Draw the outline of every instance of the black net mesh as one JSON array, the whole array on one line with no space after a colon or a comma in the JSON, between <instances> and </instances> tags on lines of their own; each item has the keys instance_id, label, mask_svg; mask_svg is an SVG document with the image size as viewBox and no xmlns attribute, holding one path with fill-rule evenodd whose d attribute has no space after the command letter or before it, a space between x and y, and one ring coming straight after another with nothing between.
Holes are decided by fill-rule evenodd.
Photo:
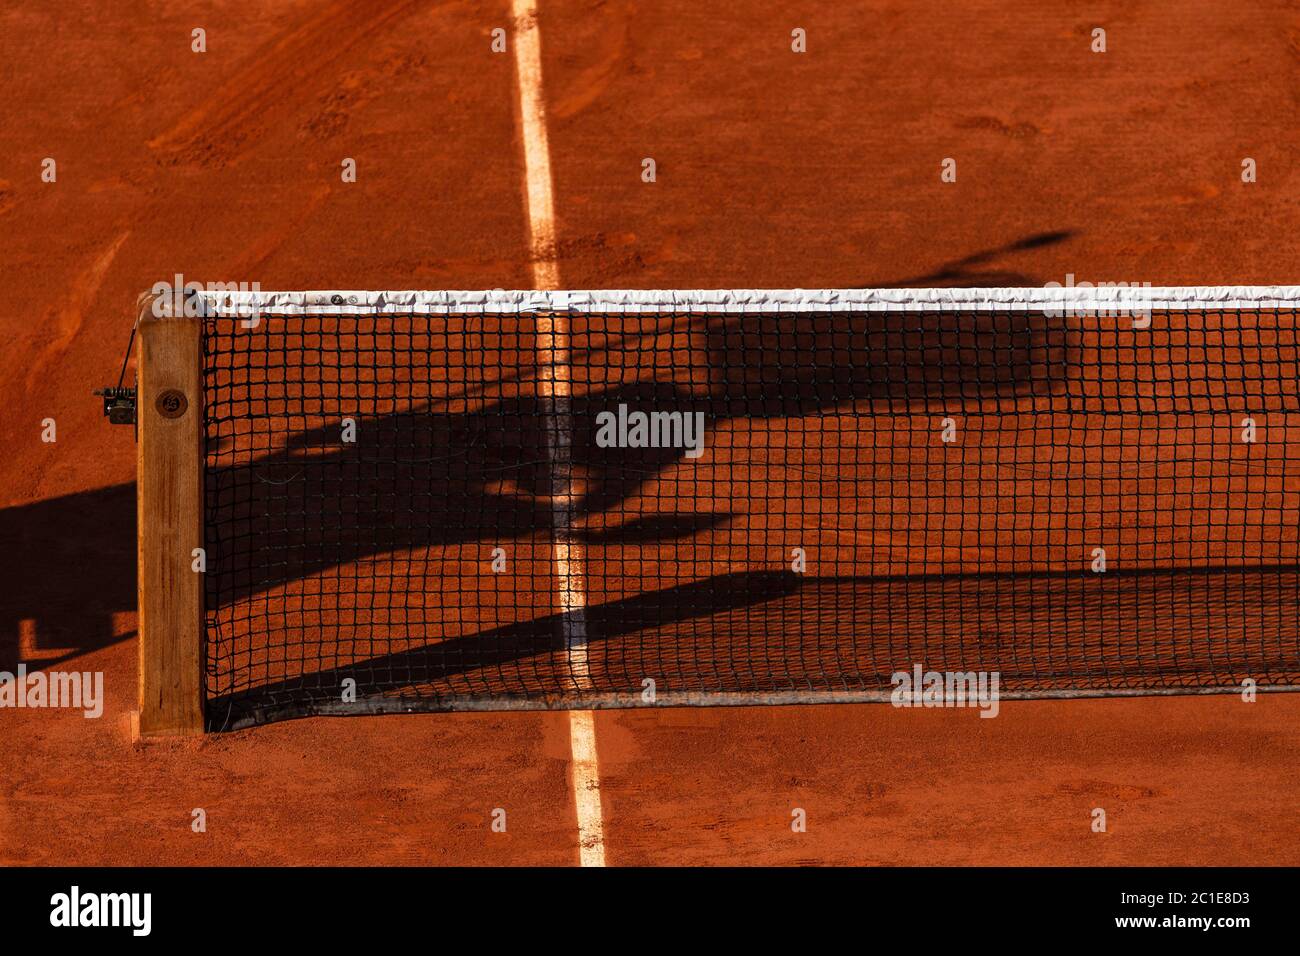
<instances>
[{"instance_id":1,"label":"black net mesh","mask_svg":"<svg viewBox=\"0 0 1300 956\"><path fill-rule=\"evenodd\" d=\"M219 729L292 714L647 703L859 699L888 694L896 670L997 671L1004 696L1181 691L1300 682L1300 347L1295 310L1190 309L1156 311L1144 329L1127 317L952 308L925 312L750 311L387 313L322 308L261 316L256 328L216 311L205 318L206 686L208 720Z\"/></svg>"}]
</instances>

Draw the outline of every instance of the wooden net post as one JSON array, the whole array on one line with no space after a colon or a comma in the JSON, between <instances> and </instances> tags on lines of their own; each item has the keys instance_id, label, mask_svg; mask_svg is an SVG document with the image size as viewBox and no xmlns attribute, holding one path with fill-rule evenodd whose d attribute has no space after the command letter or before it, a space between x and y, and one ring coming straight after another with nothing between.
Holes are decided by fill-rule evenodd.
<instances>
[{"instance_id":1,"label":"wooden net post","mask_svg":"<svg viewBox=\"0 0 1300 956\"><path fill-rule=\"evenodd\" d=\"M195 734L203 732L202 668L203 574L195 570L196 550L203 548L203 403L201 373L201 318L185 315L179 295L174 297L141 296L138 323L137 455L138 589L140 668L139 732L144 735Z\"/></svg>"}]
</instances>

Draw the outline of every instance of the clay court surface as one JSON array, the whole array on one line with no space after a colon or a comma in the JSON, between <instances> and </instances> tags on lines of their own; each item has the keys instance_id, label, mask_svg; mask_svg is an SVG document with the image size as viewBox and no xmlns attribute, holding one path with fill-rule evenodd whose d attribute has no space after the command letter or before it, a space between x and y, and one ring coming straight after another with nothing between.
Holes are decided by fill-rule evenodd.
<instances>
[{"instance_id":1,"label":"clay court surface","mask_svg":"<svg viewBox=\"0 0 1300 956\"><path fill-rule=\"evenodd\" d=\"M0 864L574 864L580 859L568 714L534 712L300 719L190 740L140 744L129 733L136 702L135 455L130 430L108 426L89 390L115 382L138 294L174 274L281 289L492 289L534 285L514 60L491 50L491 30L512 27L509 4L337 1L114 10L81 3L1 12L0 328L0 564L0 671L15 665L104 672L107 702L100 720L56 710L0 710ZM1288 119L1300 104L1300 10L1281 1L1247 8L1200 1L1088 7L1031 3L660 4L539 1L543 89L554 189L560 285L596 289L1043 285L1066 277L1171 285L1296 284L1300 133ZM969 711L899 710L879 705L601 711L594 716L605 857L609 864L1299 864L1300 694L1273 694L1248 705L1233 696L1006 702L994 721ZM791 833L791 809L807 810L807 833ZM940 182L943 158L957 158L957 182ZM190 52L193 28L207 30L208 52ZM43 158L57 159L57 183L41 182ZM793 28L807 30L807 53L790 51ZM343 158L357 160L357 182L340 182ZM1107 53L1090 52L1095 27L1107 30ZM491 832L493 809L508 811L508 832ZM1107 810L1108 832L1089 829L1095 807ZM196 807L208 811L207 833L189 828ZM657 182L641 181L643 158L657 160ZM1241 182L1244 158L1257 161L1258 182ZM57 421L57 443L40 440L45 418Z\"/></svg>"}]
</instances>

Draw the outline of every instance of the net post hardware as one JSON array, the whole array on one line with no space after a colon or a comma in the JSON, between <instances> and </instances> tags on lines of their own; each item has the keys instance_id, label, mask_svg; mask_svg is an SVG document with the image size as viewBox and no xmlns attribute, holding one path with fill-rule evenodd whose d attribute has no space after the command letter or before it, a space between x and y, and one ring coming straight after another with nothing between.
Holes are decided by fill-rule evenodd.
<instances>
[{"instance_id":1,"label":"net post hardware","mask_svg":"<svg viewBox=\"0 0 1300 956\"><path fill-rule=\"evenodd\" d=\"M116 386L95 390L94 394L103 398L103 414L111 424L137 426L137 387L123 385L127 368L135 341L141 315L146 307L152 307L154 297L149 294L142 294L137 301L137 317L132 327ZM135 434L138 439L138 426Z\"/></svg>"},{"instance_id":2,"label":"net post hardware","mask_svg":"<svg viewBox=\"0 0 1300 956\"><path fill-rule=\"evenodd\" d=\"M137 391L135 387L123 387L117 386L94 390L94 395L103 397L103 413L110 423L116 425L136 425L136 405Z\"/></svg>"}]
</instances>

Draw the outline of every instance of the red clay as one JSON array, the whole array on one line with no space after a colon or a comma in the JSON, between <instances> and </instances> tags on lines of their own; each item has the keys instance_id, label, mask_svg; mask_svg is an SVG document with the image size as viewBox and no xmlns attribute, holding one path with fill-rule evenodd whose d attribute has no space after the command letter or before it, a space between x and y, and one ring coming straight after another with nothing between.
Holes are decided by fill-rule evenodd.
<instances>
[{"instance_id":1,"label":"red clay","mask_svg":"<svg viewBox=\"0 0 1300 956\"><path fill-rule=\"evenodd\" d=\"M0 864L570 864L578 859L564 714L441 715L297 721L180 743L132 744L125 723L136 698L131 433L104 423L89 389L115 382L137 294L173 274L281 288L518 288L530 282L511 58L489 52L490 30L510 23L506 5L333 2L139 13L80 2L0 13L4 157L0 161L0 333L0 553L9 587L0 592L0 670L16 661L104 672L109 702L98 722L54 710L0 710ZM1300 18L1281 4L1243 9L1201 0L1077 15L1030 2L829 6L746 3L722 13L695 6L540 2L563 283L569 287L1011 285L1079 278L1177 284L1294 283L1297 204L1295 104ZM1004 704L1000 718L866 706L599 713L596 718L609 863L1300 864L1295 801L1300 695L1276 695L1249 706L1229 697ZM808 54L790 53L791 28L808 30ZM193 27L208 30L209 53L189 52ZM1088 51L1095 26L1107 29L1110 53ZM808 833L790 832L791 808L808 810ZM958 159L958 183L939 182L944 157ZM339 182L343 158L357 159L358 183ZM1258 160L1259 182L1240 182L1244 158ZM657 159L658 182L640 181L642 158ZM1107 810L1108 833L1090 832L1093 808ZM496 807L508 811L508 834L489 830ZM58 160L58 182L41 182L43 158ZM57 443L40 441L44 418L57 421ZM207 811L207 833L191 831L194 809Z\"/></svg>"}]
</instances>

